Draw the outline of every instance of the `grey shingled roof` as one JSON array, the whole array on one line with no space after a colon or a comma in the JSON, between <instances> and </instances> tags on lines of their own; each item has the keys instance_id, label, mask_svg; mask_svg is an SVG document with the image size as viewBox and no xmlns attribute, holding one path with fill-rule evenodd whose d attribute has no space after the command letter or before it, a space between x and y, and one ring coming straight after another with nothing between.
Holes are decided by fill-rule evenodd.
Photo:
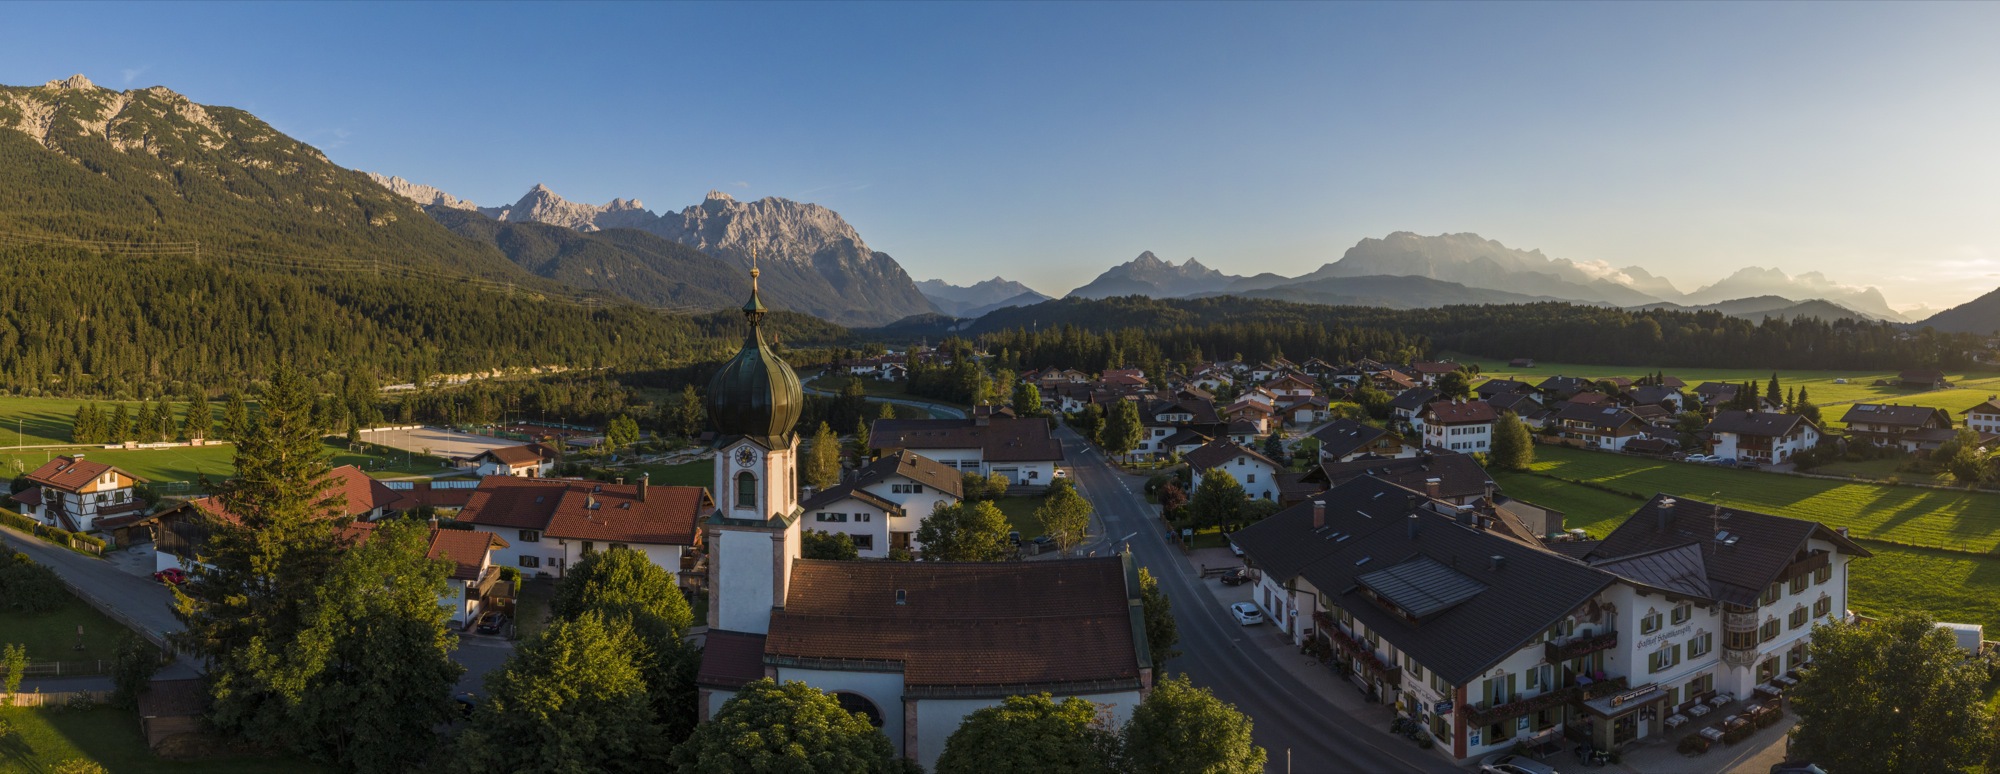
<instances>
[{"instance_id":1,"label":"grey shingled roof","mask_svg":"<svg viewBox=\"0 0 2000 774\"><path fill-rule=\"evenodd\" d=\"M1411 388L1403 391L1392 398L1388 405L1393 409L1416 411L1421 409L1436 398L1437 391L1426 388Z\"/></svg>"},{"instance_id":2,"label":"grey shingled roof","mask_svg":"<svg viewBox=\"0 0 2000 774\"><path fill-rule=\"evenodd\" d=\"M1231 541L1245 552L1252 565L1276 578L1288 580L1297 576L1303 567L1337 551L1346 543L1385 527L1401 527L1413 507L1426 500L1406 490L1375 478L1362 477L1321 493L1310 500L1283 510L1232 534ZM1318 531L1311 526L1314 501L1325 503L1327 525Z\"/></svg>"},{"instance_id":3,"label":"grey shingled roof","mask_svg":"<svg viewBox=\"0 0 2000 774\"><path fill-rule=\"evenodd\" d=\"M1795 432L1802 423L1808 426L1814 426L1808 419L1800 415L1770 412L1750 412L1738 410L1717 411L1715 417L1706 428L1709 432L1721 432L1756 436L1779 437Z\"/></svg>"},{"instance_id":4,"label":"grey shingled roof","mask_svg":"<svg viewBox=\"0 0 2000 774\"><path fill-rule=\"evenodd\" d=\"M1348 419L1340 419L1329 423L1310 436L1320 442L1322 453L1334 457L1342 457L1373 442L1387 434L1385 429L1368 425Z\"/></svg>"},{"instance_id":5,"label":"grey shingled roof","mask_svg":"<svg viewBox=\"0 0 2000 774\"><path fill-rule=\"evenodd\" d=\"M1373 476L1417 492L1425 492L1427 479L1440 478L1440 498L1457 498L1483 496L1494 481L1472 456L1453 452L1425 452L1414 457L1395 459L1361 459L1348 462L1329 462L1321 466L1329 485L1337 485L1362 476Z\"/></svg>"},{"instance_id":6,"label":"grey shingled roof","mask_svg":"<svg viewBox=\"0 0 2000 774\"><path fill-rule=\"evenodd\" d=\"M1943 427L1953 424L1948 413L1944 409L1888 404L1854 404L1843 417L1843 422L1851 425L1858 422L1863 423L1893 425L1917 428L1936 418Z\"/></svg>"},{"instance_id":7,"label":"grey shingled roof","mask_svg":"<svg viewBox=\"0 0 2000 774\"><path fill-rule=\"evenodd\" d=\"M1712 597L1700 546L1692 543L1676 547L1604 561L1595 565L1599 568L1644 585L1707 599Z\"/></svg>"}]
</instances>

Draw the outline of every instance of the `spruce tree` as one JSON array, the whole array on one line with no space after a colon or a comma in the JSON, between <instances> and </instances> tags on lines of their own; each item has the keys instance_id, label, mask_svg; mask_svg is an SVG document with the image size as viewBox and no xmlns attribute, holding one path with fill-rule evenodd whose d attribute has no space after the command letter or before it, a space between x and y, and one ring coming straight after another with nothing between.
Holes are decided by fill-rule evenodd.
<instances>
[{"instance_id":1,"label":"spruce tree","mask_svg":"<svg viewBox=\"0 0 2000 774\"><path fill-rule=\"evenodd\" d=\"M225 408L222 429L223 437L232 440L240 440L246 436L250 427L248 408L241 391L231 392Z\"/></svg>"},{"instance_id":2,"label":"spruce tree","mask_svg":"<svg viewBox=\"0 0 2000 774\"><path fill-rule=\"evenodd\" d=\"M154 433L157 441L169 441L175 438L176 431L175 412L173 404L162 399L156 412Z\"/></svg>"},{"instance_id":3,"label":"spruce tree","mask_svg":"<svg viewBox=\"0 0 2000 774\"><path fill-rule=\"evenodd\" d=\"M132 440L144 443L153 440L150 436L154 426L154 409L151 400L142 400L134 420L131 435Z\"/></svg>"},{"instance_id":4,"label":"spruce tree","mask_svg":"<svg viewBox=\"0 0 2000 774\"><path fill-rule=\"evenodd\" d=\"M132 421L125 403L117 403L114 408L107 422L104 439L105 443L122 443L131 439L131 429Z\"/></svg>"},{"instance_id":5,"label":"spruce tree","mask_svg":"<svg viewBox=\"0 0 2000 774\"><path fill-rule=\"evenodd\" d=\"M1764 394L1775 401L1784 394L1781 390L1779 377L1776 372L1773 372Z\"/></svg>"},{"instance_id":6,"label":"spruce tree","mask_svg":"<svg viewBox=\"0 0 2000 774\"><path fill-rule=\"evenodd\" d=\"M182 428L182 435L189 440L212 436L213 414L205 393L196 389L187 407L185 419Z\"/></svg>"},{"instance_id":7,"label":"spruce tree","mask_svg":"<svg viewBox=\"0 0 2000 774\"><path fill-rule=\"evenodd\" d=\"M73 442L81 444L93 443L90 438L91 428L87 405L79 405L73 417L71 437Z\"/></svg>"}]
</instances>

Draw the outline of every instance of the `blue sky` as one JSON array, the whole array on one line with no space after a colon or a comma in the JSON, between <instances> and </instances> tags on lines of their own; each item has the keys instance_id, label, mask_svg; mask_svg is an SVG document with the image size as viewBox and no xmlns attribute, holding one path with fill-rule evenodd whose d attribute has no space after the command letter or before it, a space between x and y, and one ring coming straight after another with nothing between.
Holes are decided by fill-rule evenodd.
<instances>
[{"instance_id":1,"label":"blue sky","mask_svg":"<svg viewBox=\"0 0 2000 774\"><path fill-rule=\"evenodd\" d=\"M168 86L200 102L246 108L350 167L399 175L487 205L511 202L538 181L575 201L638 197L655 211L693 205L708 189L819 202L840 211L875 248L895 255L914 277L966 282L1001 274L1058 294L1145 250L1242 274L1310 271L1368 235L1469 231L1555 257L1644 266L1690 290L1746 265L1822 271L1837 281L1880 286L1895 306L1955 304L2000 285L2000 45L2000 7L1992 4L913 4L232 4L11 5L0 82L29 85L82 72L105 87Z\"/></svg>"}]
</instances>

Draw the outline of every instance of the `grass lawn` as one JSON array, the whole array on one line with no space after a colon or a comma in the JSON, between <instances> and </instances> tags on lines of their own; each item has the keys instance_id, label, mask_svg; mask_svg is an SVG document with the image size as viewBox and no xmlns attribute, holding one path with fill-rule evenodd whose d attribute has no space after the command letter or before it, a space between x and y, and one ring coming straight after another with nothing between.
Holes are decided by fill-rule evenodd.
<instances>
[{"instance_id":1,"label":"grass lawn","mask_svg":"<svg viewBox=\"0 0 2000 774\"><path fill-rule=\"evenodd\" d=\"M48 613L30 614L0 606L0 643L13 643L26 645L28 657L33 661L69 661L102 660L108 663L115 659L119 638L130 630L64 591L65 605ZM82 626L84 651L73 650L78 642L77 632Z\"/></svg>"},{"instance_id":2,"label":"grass lawn","mask_svg":"<svg viewBox=\"0 0 2000 774\"><path fill-rule=\"evenodd\" d=\"M713 458L675 465L635 465L624 469L631 472L627 477L628 482L634 482L640 473L650 474L650 484L661 485L707 487L713 486Z\"/></svg>"},{"instance_id":3,"label":"grass lawn","mask_svg":"<svg viewBox=\"0 0 2000 774\"><path fill-rule=\"evenodd\" d=\"M1897 459L1882 459L1859 461L1840 461L1826 464L1812 470L1815 474L1847 476L1881 481L1894 477L1900 481L1912 483L1932 483L1950 485L1952 481L1949 475L1942 472L1931 474L1917 473L1897 470L1904 460Z\"/></svg>"},{"instance_id":4,"label":"grass lawn","mask_svg":"<svg viewBox=\"0 0 2000 774\"><path fill-rule=\"evenodd\" d=\"M163 494L190 494L203 492L199 482L203 476L218 482L234 476L235 447L229 443L210 446L120 450L92 449L85 452L87 459L109 463L147 481ZM348 450L343 440L325 444L333 465L356 465L374 475L396 477L437 473L448 469L442 461L433 457L398 453L387 456ZM31 450L6 456L8 469L15 471L31 471L60 452L52 450Z\"/></svg>"},{"instance_id":5,"label":"grass lawn","mask_svg":"<svg viewBox=\"0 0 2000 774\"><path fill-rule=\"evenodd\" d=\"M1029 497L1025 496L1008 496L1001 498L995 503L1007 518L1011 529L1019 532L1024 540L1040 536L1044 533L1034 513L1039 508L1044 498L1040 496Z\"/></svg>"},{"instance_id":6,"label":"grass lawn","mask_svg":"<svg viewBox=\"0 0 2000 774\"><path fill-rule=\"evenodd\" d=\"M1814 403L1826 408L1826 418L1836 422L1846 409L1828 405L1856 401L1935 405L1957 412L1985 400L1987 395L2000 392L2000 375L1989 372L1960 372L1946 374L1957 388L1938 391L1873 386L1876 380L1895 380L1896 373L1887 371L1777 371L1782 387L1806 386ZM1691 388L1704 381L1741 382L1753 379L1764 385L1773 373L1767 369L1728 369L1585 365L1539 362L1532 369L1513 369L1503 360L1447 355L1462 364L1479 364L1482 377L1515 378L1532 383L1557 375L1597 378L1616 376L1634 377L1657 371L1683 379ZM1845 378L1846 384L1834 383Z\"/></svg>"},{"instance_id":7,"label":"grass lawn","mask_svg":"<svg viewBox=\"0 0 2000 774\"><path fill-rule=\"evenodd\" d=\"M1695 471L1729 475L1733 481L1705 476L1687 476L1701 485L1667 491L1705 500L1708 492L1722 491L1713 499L1760 511L1818 520L1831 525L1850 524L1873 557L1854 561L1850 578L1850 608L1874 616L1902 609L1927 610L1941 620L2000 627L2000 557L1908 547L1867 538L1867 532L1858 526L1867 516L1850 509L1856 504L1872 509L1868 497L1849 494L1844 487L1855 486L1878 492L1875 501L1893 500L1905 493L1957 495L1881 485L1853 485L1753 472L1683 466ZM1492 474L1505 493L1565 512L1567 527L1580 527L1601 538L1641 505L1643 500L1527 474L1496 472ZM1565 454L1549 454L1549 447L1536 448L1546 465L1575 454L1599 457L1637 469L1672 464L1632 457L1565 450ZM1809 497L1793 512L1758 504L1797 494L1796 484L1824 485L1835 493L1817 497ZM1995 506L1982 500L1976 505L1989 518L1996 517ZM1964 520L1964 512L1936 517L1951 524ZM1627 477L1648 479L1672 474L1648 471ZM1578 463L1568 463L1572 472L1581 469Z\"/></svg>"},{"instance_id":8,"label":"grass lawn","mask_svg":"<svg viewBox=\"0 0 2000 774\"><path fill-rule=\"evenodd\" d=\"M121 402L127 406L128 416L136 416L139 401L116 401L73 398L0 397L0 446L67 444L74 443L71 431L77 408L93 402L108 417ZM219 423L227 398L218 396L209 398L212 420ZM176 418L174 428L179 428L187 406L185 395L171 399ZM250 405L254 414L256 405L253 401Z\"/></svg>"},{"instance_id":9,"label":"grass lawn","mask_svg":"<svg viewBox=\"0 0 2000 774\"><path fill-rule=\"evenodd\" d=\"M317 765L305 760L256 757L234 757L172 762L152 755L140 734L138 719L133 711L109 707L98 707L81 711L40 708L0 708L0 719L6 719L15 733L0 743L0 772L43 772L69 759L82 758L97 762L108 771L120 774L254 774L272 772L304 773L324 770Z\"/></svg>"},{"instance_id":10,"label":"grass lawn","mask_svg":"<svg viewBox=\"0 0 2000 774\"><path fill-rule=\"evenodd\" d=\"M1833 481L1538 445L1534 471L1565 479L1589 482L1648 497L1656 493L1668 493L1772 514L1819 521L1831 527L1850 527L1857 536L1911 545L1984 553L2000 551L2000 494L1928 489L1861 482Z\"/></svg>"}]
</instances>

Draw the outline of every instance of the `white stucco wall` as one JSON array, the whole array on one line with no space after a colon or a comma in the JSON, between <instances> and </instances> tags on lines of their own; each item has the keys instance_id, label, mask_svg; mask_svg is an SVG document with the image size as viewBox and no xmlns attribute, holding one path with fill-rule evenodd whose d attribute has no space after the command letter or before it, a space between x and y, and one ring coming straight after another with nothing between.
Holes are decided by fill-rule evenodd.
<instances>
[{"instance_id":1,"label":"white stucco wall","mask_svg":"<svg viewBox=\"0 0 2000 774\"><path fill-rule=\"evenodd\" d=\"M711 546L718 572L713 591L718 613L718 629L756 633L767 633L774 599L773 542L769 533L722 529L715 532L715 545Z\"/></svg>"}]
</instances>

